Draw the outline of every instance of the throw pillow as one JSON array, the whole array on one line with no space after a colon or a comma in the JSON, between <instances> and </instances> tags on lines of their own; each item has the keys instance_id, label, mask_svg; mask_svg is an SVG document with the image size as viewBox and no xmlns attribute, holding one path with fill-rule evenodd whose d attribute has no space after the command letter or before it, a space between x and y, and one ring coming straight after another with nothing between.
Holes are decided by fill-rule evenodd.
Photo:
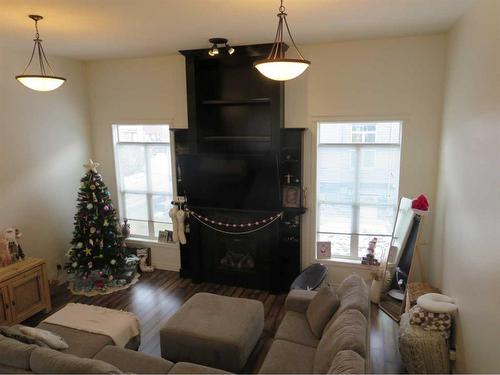
<instances>
[{"instance_id":1,"label":"throw pillow","mask_svg":"<svg viewBox=\"0 0 500 375\"><path fill-rule=\"evenodd\" d=\"M13 326L0 326L0 334L4 336L18 341L27 344L32 344L43 347L46 347L47 345L41 341L29 335L27 335L20 331L17 327Z\"/></svg>"},{"instance_id":2,"label":"throw pillow","mask_svg":"<svg viewBox=\"0 0 500 375\"><path fill-rule=\"evenodd\" d=\"M316 337L320 338L325 327L330 319L337 309L340 302L335 292L329 288L322 288L311 301L306 312L306 317L312 332Z\"/></svg>"},{"instance_id":3,"label":"throw pillow","mask_svg":"<svg viewBox=\"0 0 500 375\"><path fill-rule=\"evenodd\" d=\"M53 349L60 350L68 349L69 346L64 339L60 336L49 331L37 328L30 327L21 325L14 326L19 329L23 333L36 339L41 341Z\"/></svg>"}]
</instances>

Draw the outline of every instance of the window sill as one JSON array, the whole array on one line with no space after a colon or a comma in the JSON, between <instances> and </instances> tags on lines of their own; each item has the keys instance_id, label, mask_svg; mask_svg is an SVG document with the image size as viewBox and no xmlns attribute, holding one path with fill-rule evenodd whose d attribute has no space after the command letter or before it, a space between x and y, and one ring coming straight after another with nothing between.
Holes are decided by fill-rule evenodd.
<instances>
[{"instance_id":1,"label":"window sill","mask_svg":"<svg viewBox=\"0 0 500 375\"><path fill-rule=\"evenodd\" d=\"M179 247L177 243L170 243L158 242L158 240L155 240L143 238L139 238L129 237L131 238L127 238L125 242L137 246L143 246L147 247L151 246L173 249L179 250Z\"/></svg>"},{"instance_id":2,"label":"window sill","mask_svg":"<svg viewBox=\"0 0 500 375\"><path fill-rule=\"evenodd\" d=\"M367 270L371 271L375 271L377 270L379 266L373 265L369 265L361 264L360 261L351 259L337 258L332 258L330 259L316 259L316 262L321 263L326 265L343 267L348 268L354 268Z\"/></svg>"}]
</instances>

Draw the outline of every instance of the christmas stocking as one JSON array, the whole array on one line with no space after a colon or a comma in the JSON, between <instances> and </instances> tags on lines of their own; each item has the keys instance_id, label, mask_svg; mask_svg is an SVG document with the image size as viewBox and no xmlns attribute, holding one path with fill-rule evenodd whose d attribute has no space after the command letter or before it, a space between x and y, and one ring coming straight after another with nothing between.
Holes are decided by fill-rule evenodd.
<instances>
[{"instance_id":1,"label":"christmas stocking","mask_svg":"<svg viewBox=\"0 0 500 375\"><path fill-rule=\"evenodd\" d=\"M177 217L178 209L176 205L169 210L169 216L171 217L173 228L172 233L173 231L172 239L174 243L178 242L179 241L178 232L178 224Z\"/></svg>"},{"instance_id":2,"label":"christmas stocking","mask_svg":"<svg viewBox=\"0 0 500 375\"><path fill-rule=\"evenodd\" d=\"M152 272L154 271L154 267L153 266L149 266L146 264L147 256L145 255L138 257L140 258L140 262L139 267L142 273L143 272Z\"/></svg>"},{"instance_id":3,"label":"christmas stocking","mask_svg":"<svg viewBox=\"0 0 500 375\"><path fill-rule=\"evenodd\" d=\"M186 215L185 211L181 209L182 210L178 210L177 214L178 236L179 241L182 245L187 243L185 233L185 219Z\"/></svg>"}]
</instances>

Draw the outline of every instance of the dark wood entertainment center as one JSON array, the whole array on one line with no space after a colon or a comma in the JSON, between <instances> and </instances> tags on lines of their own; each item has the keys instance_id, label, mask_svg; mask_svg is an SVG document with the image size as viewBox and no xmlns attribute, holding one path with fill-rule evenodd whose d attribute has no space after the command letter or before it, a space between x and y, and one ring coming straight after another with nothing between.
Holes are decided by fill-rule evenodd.
<instances>
[{"instance_id":1,"label":"dark wood entertainment center","mask_svg":"<svg viewBox=\"0 0 500 375\"><path fill-rule=\"evenodd\" d=\"M223 51L217 56L208 56L208 49L181 51L186 60L187 100L189 129L173 129L175 146L178 195L184 195L188 198L187 206L197 213L221 222L243 223L261 220L283 211L283 217L260 231L243 235L231 235L211 230L192 217L188 218L187 245L181 245L181 277L189 277L195 282L216 282L277 292L286 291L301 269L301 216L304 212L302 172L303 166L303 128L284 128L284 84L264 77L252 66L255 61L268 55L271 44L237 46L232 56ZM283 197L284 188L289 192ZM240 176L244 171L248 176ZM234 258L244 260L234 262ZM206 172L209 167L213 172ZM248 182L247 186L240 181Z\"/></svg>"}]
</instances>

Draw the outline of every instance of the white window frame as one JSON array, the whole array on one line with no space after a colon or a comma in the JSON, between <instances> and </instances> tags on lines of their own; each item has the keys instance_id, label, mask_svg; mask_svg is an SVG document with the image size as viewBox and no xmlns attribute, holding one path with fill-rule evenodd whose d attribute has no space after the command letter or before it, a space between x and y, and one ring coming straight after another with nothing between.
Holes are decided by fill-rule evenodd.
<instances>
[{"instance_id":1,"label":"white window frame","mask_svg":"<svg viewBox=\"0 0 500 375\"><path fill-rule=\"evenodd\" d=\"M315 207L316 215L314 233L315 242L318 241L318 234L351 235L350 252L349 256L338 254L334 254L332 248L332 257L329 259L317 259L316 246L315 248L313 259L321 261L348 261L358 263L361 258L358 254L359 236L387 237L391 237L393 234L359 233L359 214L361 206L392 207L396 215L398 207L400 191L401 167L403 135L403 128L406 121L400 118L396 119L392 118L348 119L346 118L338 119L321 119L316 121L316 136L315 153L316 155L314 164L316 193L315 194L316 198ZM378 148L399 148L399 163L400 170L396 196L398 196L394 204L360 204L358 191L359 189L359 176L361 164L361 149ZM343 202L327 201L320 201L319 196L320 185L318 179L318 160L319 148L322 146L341 146L355 147L356 153L356 161L355 192L354 191L355 201L351 204ZM399 131L399 143L378 143L374 142L362 143L320 143L320 125L327 123L349 123L353 124L382 123L384 122L396 122L400 124ZM320 232L320 204L346 205L352 208L352 214L351 229L350 233L338 232ZM363 141L366 134L372 134L370 133L355 131L351 133L351 140L353 134L362 134Z\"/></svg>"},{"instance_id":2,"label":"white window frame","mask_svg":"<svg viewBox=\"0 0 500 375\"><path fill-rule=\"evenodd\" d=\"M148 155L148 148L153 146L169 144L170 148L170 154L172 171L171 172L171 185L172 197L176 194L174 181L175 179L175 161L173 147L172 134L170 134L170 142L123 142L119 141L118 130L120 126L132 126L136 125L159 126L167 126L169 132L172 128L170 121L162 121L148 122L144 121L126 122L121 121L112 124L113 148L113 153L115 165L116 184L119 207L119 214L121 222L127 218L125 203L125 194L139 194L146 195L148 220L142 220L148 222L148 236L137 234L131 234L131 239L154 241L158 241L158 233L155 233L154 226L155 223L162 223L172 225L171 221L161 222L153 219L153 195L169 195L166 193L153 191L151 187L151 175L150 171L151 167ZM145 154L146 166L147 186L146 191L141 191L125 190L122 186L122 181L119 162L118 151L119 144L143 145ZM137 219L130 219L134 221L142 221Z\"/></svg>"}]
</instances>

